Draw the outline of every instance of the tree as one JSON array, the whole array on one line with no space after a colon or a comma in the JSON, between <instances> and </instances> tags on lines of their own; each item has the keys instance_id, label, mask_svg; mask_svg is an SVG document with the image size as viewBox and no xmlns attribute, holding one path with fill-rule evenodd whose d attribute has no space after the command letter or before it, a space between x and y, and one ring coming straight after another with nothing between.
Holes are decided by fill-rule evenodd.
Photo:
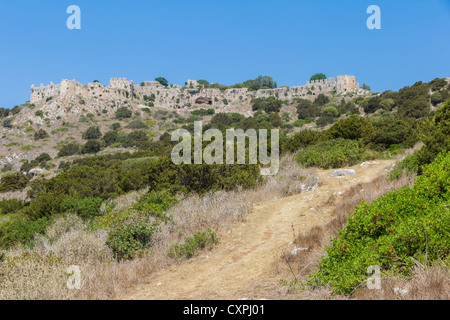
<instances>
[{"instance_id":1,"label":"tree","mask_svg":"<svg viewBox=\"0 0 450 320\"><path fill-rule=\"evenodd\" d=\"M118 137L118 135L117 131L107 131L103 137L103 139L106 145L109 146L116 142Z\"/></svg>"},{"instance_id":2,"label":"tree","mask_svg":"<svg viewBox=\"0 0 450 320\"><path fill-rule=\"evenodd\" d=\"M277 88L277 82L273 80L273 78L269 76L258 76L256 79L252 80L248 80L243 83L244 86L252 90L256 91L260 89L272 89Z\"/></svg>"},{"instance_id":3,"label":"tree","mask_svg":"<svg viewBox=\"0 0 450 320\"><path fill-rule=\"evenodd\" d=\"M323 106L330 102L330 98L327 96L323 94L319 94L315 100L314 103L320 106Z\"/></svg>"},{"instance_id":4,"label":"tree","mask_svg":"<svg viewBox=\"0 0 450 320\"><path fill-rule=\"evenodd\" d=\"M370 86L366 85L367 84L362 84L361 88L365 90L370 91L371 90Z\"/></svg>"},{"instance_id":5,"label":"tree","mask_svg":"<svg viewBox=\"0 0 450 320\"><path fill-rule=\"evenodd\" d=\"M3 127L6 128L12 128L12 119L5 119L3 122Z\"/></svg>"},{"instance_id":6,"label":"tree","mask_svg":"<svg viewBox=\"0 0 450 320\"><path fill-rule=\"evenodd\" d=\"M120 107L115 113L115 117L116 119L120 119L131 118L132 116L132 112L126 107Z\"/></svg>"},{"instance_id":7,"label":"tree","mask_svg":"<svg viewBox=\"0 0 450 320\"><path fill-rule=\"evenodd\" d=\"M94 153L98 153L101 149L101 145L99 141L94 139L90 140L88 140L86 144L83 146L82 151L83 154Z\"/></svg>"},{"instance_id":8,"label":"tree","mask_svg":"<svg viewBox=\"0 0 450 320\"><path fill-rule=\"evenodd\" d=\"M158 82L162 85L166 87L168 86L168 80L166 80L166 79L162 77L159 77L154 80Z\"/></svg>"},{"instance_id":9,"label":"tree","mask_svg":"<svg viewBox=\"0 0 450 320\"><path fill-rule=\"evenodd\" d=\"M262 110L268 113L276 112L277 114L280 110L282 105L282 101L275 98L275 97L272 96L268 98L258 98L252 99L251 104L252 102L252 107L253 111L260 110Z\"/></svg>"},{"instance_id":10,"label":"tree","mask_svg":"<svg viewBox=\"0 0 450 320\"><path fill-rule=\"evenodd\" d=\"M197 83L205 87L205 88L209 87L210 83L206 80L198 80Z\"/></svg>"},{"instance_id":11,"label":"tree","mask_svg":"<svg viewBox=\"0 0 450 320\"><path fill-rule=\"evenodd\" d=\"M283 121L279 115L278 113L270 113L269 116L269 122L275 127L279 127L283 125Z\"/></svg>"},{"instance_id":12,"label":"tree","mask_svg":"<svg viewBox=\"0 0 450 320\"><path fill-rule=\"evenodd\" d=\"M88 130L82 133L82 138L86 140L97 139L99 139L102 135L98 126L92 126L88 128Z\"/></svg>"},{"instance_id":13,"label":"tree","mask_svg":"<svg viewBox=\"0 0 450 320\"><path fill-rule=\"evenodd\" d=\"M363 107L365 113L373 113L380 108L381 98L382 97L374 97L367 99L362 103L362 107Z\"/></svg>"},{"instance_id":14,"label":"tree","mask_svg":"<svg viewBox=\"0 0 450 320\"><path fill-rule=\"evenodd\" d=\"M15 106L15 107L11 109L11 113L14 115L20 113L21 109L19 106Z\"/></svg>"},{"instance_id":15,"label":"tree","mask_svg":"<svg viewBox=\"0 0 450 320\"><path fill-rule=\"evenodd\" d=\"M76 154L78 154L80 151L80 147L78 144L74 143L69 143L71 144L64 145L60 150L58 153L58 157L63 157L70 156Z\"/></svg>"},{"instance_id":16,"label":"tree","mask_svg":"<svg viewBox=\"0 0 450 320\"><path fill-rule=\"evenodd\" d=\"M44 139L49 137L49 134L43 129L41 129L36 132L35 131L34 138L35 140L39 140Z\"/></svg>"},{"instance_id":17,"label":"tree","mask_svg":"<svg viewBox=\"0 0 450 320\"><path fill-rule=\"evenodd\" d=\"M323 73L318 73L314 74L312 77L311 75L310 81L327 79L327 76Z\"/></svg>"}]
</instances>

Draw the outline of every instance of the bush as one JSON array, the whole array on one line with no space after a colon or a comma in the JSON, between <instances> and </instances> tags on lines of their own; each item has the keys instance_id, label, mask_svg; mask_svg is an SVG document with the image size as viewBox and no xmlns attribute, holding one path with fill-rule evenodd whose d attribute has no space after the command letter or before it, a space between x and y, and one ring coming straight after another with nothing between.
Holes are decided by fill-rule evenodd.
<instances>
[{"instance_id":1,"label":"bush","mask_svg":"<svg viewBox=\"0 0 450 320\"><path fill-rule=\"evenodd\" d=\"M323 106L329 103L330 102L330 98L327 96L323 94L319 94L315 100L314 103L320 106Z\"/></svg>"},{"instance_id":2,"label":"bush","mask_svg":"<svg viewBox=\"0 0 450 320\"><path fill-rule=\"evenodd\" d=\"M216 114L214 109L198 109L200 110L195 110L191 112L192 115L197 116L207 116Z\"/></svg>"},{"instance_id":3,"label":"bush","mask_svg":"<svg viewBox=\"0 0 450 320\"><path fill-rule=\"evenodd\" d=\"M380 108L381 108L380 104L382 100L382 98L380 97L371 97L373 98L368 98L364 100L361 106L363 107L365 113L373 113Z\"/></svg>"},{"instance_id":4,"label":"bush","mask_svg":"<svg viewBox=\"0 0 450 320\"><path fill-rule=\"evenodd\" d=\"M277 99L274 97L271 97L267 98L258 98L252 99L251 104L252 102L252 107L253 111L259 110L263 110L267 113L271 113L273 112L277 113L281 111L280 110L282 105L282 101Z\"/></svg>"},{"instance_id":5,"label":"bush","mask_svg":"<svg viewBox=\"0 0 450 320\"><path fill-rule=\"evenodd\" d=\"M101 150L101 145L99 141L97 140L88 140L86 144L83 147L81 151L82 154L86 154L97 153Z\"/></svg>"},{"instance_id":6,"label":"bush","mask_svg":"<svg viewBox=\"0 0 450 320\"><path fill-rule=\"evenodd\" d=\"M12 128L12 119L5 119L3 122L3 127L6 128Z\"/></svg>"},{"instance_id":7,"label":"bush","mask_svg":"<svg viewBox=\"0 0 450 320\"><path fill-rule=\"evenodd\" d=\"M127 127L130 129L144 129L149 127L146 124L139 120L137 120L130 122L130 123Z\"/></svg>"},{"instance_id":8,"label":"bush","mask_svg":"<svg viewBox=\"0 0 450 320\"><path fill-rule=\"evenodd\" d=\"M364 153L364 148L362 148L356 140L336 139L332 140L322 141L314 145L309 146L304 150L299 152L297 156L297 160L302 166L311 167L319 167L324 169L337 168L354 165L360 161Z\"/></svg>"},{"instance_id":9,"label":"bush","mask_svg":"<svg viewBox=\"0 0 450 320\"><path fill-rule=\"evenodd\" d=\"M113 144L117 141L118 135L117 131L107 131L103 137L103 141L104 141L106 146L109 146Z\"/></svg>"},{"instance_id":10,"label":"bush","mask_svg":"<svg viewBox=\"0 0 450 320\"><path fill-rule=\"evenodd\" d=\"M75 199L71 198L63 201L60 206L62 212L68 212L76 214L83 218L93 218L97 216L101 215L101 207L104 201L104 199L91 197L80 199Z\"/></svg>"},{"instance_id":11,"label":"bush","mask_svg":"<svg viewBox=\"0 0 450 320\"><path fill-rule=\"evenodd\" d=\"M122 143L122 146L125 148L137 147L143 149L144 149L148 148L149 144L149 140L147 135L146 132L142 131L133 131L126 137Z\"/></svg>"},{"instance_id":12,"label":"bush","mask_svg":"<svg viewBox=\"0 0 450 320\"><path fill-rule=\"evenodd\" d=\"M349 217L347 224L339 233L339 238L332 238L332 245L326 248L327 255L322 258L318 271L314 272L309 279L309 283L315 286L330 285L337 294L350 294L355 287L362 285L367 278L366 272L369 266L378 265L383 272L391 274L411 275L411 271L416 265L415 261L428 265L438 261L448 261L450 242L450 218L448 206L450 199L450 153L443 153L435 161L424 169L424 174L418 177L413 188L404 188L387 194L369 204L363 201Z\"/></svg>"},{"instance_id":13,"label":"bush","mask_svg":"<svg viewBox=\"0 0 450 320\"><path fill-rule=\"evenodd\" d=\"M152 235L157 229L157 225L152 223L146 218L133 218L120 226L110 231L107 239L106 244L112 251L114 257L119 260L134 258L136 255L144 253L150 244Z\"/></svg>"},{"instance_id":14,"label":"bush","mask_svg":"<svg viewBox=\"0 0 450 320\"><path fill-rule=\"evenodd\" d=\"M99 139L102 135L98 126L91 126L86 131L82 133L82 138L86 140Z\"/></svg>"},{"instance_id":15,"label":"bush","mask_svg":"<svg viewBox=\"0 0 450 320\"><path fill-rule=\"evenodd\" d=\"M35 140L39 140L44 139L49 137L49 134L43 129L41 129L36 132L35 131L34 138Z\"/></svg>"},{"instance_id":16,"label":"bush","mask_svg":"<svg viewBox=\"0 0 450 320\"><path fill-rule=\"evenodd\" d=\"M126 107L120 107L115 113L115 118L118 119L122 119L131 118L132 116L132 112Z\"/></svg>"},{"instance_id":17,"label":"bush","mask_svg":"<svg viewBox=\"0 0 450 320\"><path fill-rule=\"evenodd\" d=\"M76 143L69 143L69 144L62 146L62 147L58 153L58 157L64 157L74 155L80 153L80 146Z\"/></svg>"},{"instance_id":18,"label":"bush","mask_svg":"<svg viewBox=\"0 0 450 320\"><path fill-rule=\"evenodd\" d=\"M330 124L334 123L334 118L330 116L323 116L316 120L317 127L318 126L322 127L327 125Z\"/></svg>"},{"instance_id":19,"label":"bush","mask_svg":"<svg viewBox=\"0 0 450 320\"><path fill-rule=\"evenodd\" d=\"M13 214L17 213L19 211L27 205L28 204L24 201L16 199L10 199L8 200L4 200L0 201L0 215Z\"/></svg>"},{"instance_id":20,"label":"bush","mask_svg":"<svg viewBox=\"0 0 450 320\"><path fill-rule=\"evenodd\" d=\"M351 116L341 119L336 123L332 127L326 131L326 137L332 139L336 139L340 138L354 140L362 139L366 142L370 142L374 135L374 129L371 122L369 118L363 117L356 115L351 115Z\"/></svg>"},{"instance_id":21,"label":"bush","mask_svg":"<svg viewBox=\"0 0 450 320\"><path fill-rule=\"evenodd\" d=\"M188 259L193 257L200 250L218 243L218 239L216 235L212 230L208 230L208 232L200 232L196 233L191 237L186 238L184 244L173 244L169 250L168 255L174 258L184 258Z\"/></svg>"},{"instance_id":22,"label":"bush","mask_svg":"<svg viewBox=\"0 0 450 320\"><path fill-rule=\"evenodd\" d=\"M0 248L4 249L8 249L17 243L33 245L29 240L35 235L40 233L44 233L48 225L48 219L45 218L33 221L29 220L16 218L12 220L7 221L0 224Z\"/></svg>"},{"instance_id":23,"label":"bush","mask_svg":"<svg viewBox=\"0 0 450 320\"><path fill-rule=\"evenodd\" d=\"M286 139L281 145L281 149L284 153L284 151L294 152L307 147L314 144L318 142L322 135L320 132L307 129L309 130L303 130L297 133L293 136Z\"/></svg>"},{"instance_id":24,"label":"bush","mask_svg":"<svg viewBox=\"0 0 450 320\"><path fill-rule=\"evenodd\" d=\"M0 192L6 192L10 191L23 190L26 186L31 177L28 176L21 173L12 173L14 174L9 174L2 177L0 184Z\"/></svg>"}]
</instances>

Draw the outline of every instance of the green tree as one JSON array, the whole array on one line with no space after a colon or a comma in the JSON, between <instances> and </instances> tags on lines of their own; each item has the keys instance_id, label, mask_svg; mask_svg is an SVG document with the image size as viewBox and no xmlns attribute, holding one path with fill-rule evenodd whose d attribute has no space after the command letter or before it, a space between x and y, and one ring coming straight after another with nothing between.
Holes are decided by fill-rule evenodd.
<instances>
[{"instance_id":1,"label":"green tree","mask_svg":"<svg viewBox=\"0 0 450 320\"><path fill-rule=\"evenodd\" d=\"M96 153L98 153L101 149L101 145L99 141L94 139L90 139L92 140L88 140L86 144L83 146L82 151L83 154Z\"/></svg>"},{"instance_id":2,"label":"green tree","mask_svg":"<svg viewBox=\"0 0 450 320\"><path fill-rule=\"evenodd\" d=\"M162 77L159 77L154 80L158 82L162 85L166 87L168 86L168 80Z\"/></svg>"},{"instance_id":3,"label":"green tree","mask_svg":"<svg viewBox=\"0 0 450 320\"><path fill-rule=\"evenodd\" d=\"M98 126L91 126L86 131L82 133L82 138L86 140L97 139L99 139L102 135Z\"/></svg>"},{"instance_id":4,"label":"green tree","mask_svg":"<svg viewBox=\"0 0 450 320\"><path fill-rule=\"evenodd\" d=\"M312 77L311 75L310 81L327 79L327 76L323 73L318 73L314 74Z\"/></svg>"},{"instance_id":5,"label":"green tree","mask_svg":"<svg viewBox=\"0 0 450 320\"><path fill-rule=\"evenodd\" d=\"M49 134L43 129L39 129L41 130L36 131L34 135L34 139L37 140L39 140L44 139L49 137Z\"/></svg>"}]
</instances>

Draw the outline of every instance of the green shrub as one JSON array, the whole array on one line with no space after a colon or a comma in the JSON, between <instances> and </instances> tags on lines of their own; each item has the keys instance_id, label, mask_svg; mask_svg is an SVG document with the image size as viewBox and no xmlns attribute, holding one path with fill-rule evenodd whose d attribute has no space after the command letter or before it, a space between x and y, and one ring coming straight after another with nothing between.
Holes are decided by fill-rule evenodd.
<instances>
[{"instance_id":1,"label":"green shrub","mask_svg":"<svg viewBox=\"0 0 450 320\"><path fill-rule=\"evenodd\" d=\"M12 122L13 120L10 118L6 119L3 122L3 127L6 128L11 128L13 127Z\"/></svg>"},{"instance_id":2,"label":"green shrub","mask_svg":"<svg viewBox=\"0 0 450 320\"><path fill-rule=\"evenodd\" d=\"M339 238L332 238L332 245L326 248L327 255L323 257L319 265L319 269L309 278L309 283L315 286L330 285L335 293L349 294L358 286L363 284L368 277L366 273L369 266L378 265L384 273L410 275L416 260L425 265L438 261L448 261L450 242L450 212L448 206L450 199L450 153L442 153L432 164L424 168L424 174L418 177L413 188L405 188L391 192L374 201L370 205L363 201L349 217L347 224L339 233Z\"/></svg>"},{"instance_id":3,"label":"green shrub","mask_svg":"<svg viewBox=\"0 0 450 320\"><path fill-rule=\"evenodd\" d=\"M36 131L34 135L34 139L37 140L39 140L44 139L49 137L49 134L43 129L39 129L41 130Z\"/></svg>"},{"instance_id":4,"label":"green shrub","mask_svg":"<svg viewBox=\"0 0 450 320\"><path fill-rule=\"evenodd\" d=\"M271 97L267 98L256 98L252 99L251 104L252 102L252 107L253 111L259 110L263 110L267 113L277 112L276 113L280 112L280 110L282 105L282 101L277 99L274 97Z\"/></svg>"},{"instance_id":5,"label":"green shrub","mask_svg":"<svg viewBox=\"0 0 450 320\"><path fill-rule=\"evenodd\" d=\"M107 239L106 244L112 251L114 257L119 260L127 259L131 259L140 254L144 253L150 244L152 235L157 229L157 225L152 223L146 218L139 218L135 217L114 229L110 231Z\"/></svg>"},{"instance_id":6,"label":"green shrub","mask_svg":"<svg viewBox=\"0 0 450 320\"><path fill-rule=\"evenodd\" d=\"M178 199L176 197L165 191L159 192L150 191L150 192L142 196L135 205L134 204L131 208L145 215L153 216L161 219L167 222L170 218L165 215L165 212L177 203L178 203Z\"/></svg>"},{"instance_id":7,"label":"green shrub","mask_svg":"<svg viewBox=\"0 0 450 320\"><path fill-rule=\"evenodd\" d=\"M336 139L332 140L322 141L314 145L309 146L304 150L299 152L297 156L297 160L302 166L311 167L319 167L324 169L339 168L347 166L351 166L357 163L361 160L365 150L360 145L356 140Z\"/></svg>"},{"instance_id":8,"label":"green shrub","mask_svg":"<svg viewBox=\"0 0 450 320\"><path fill-rule=\"evenodd\" d=\"M68 143L70 144L63 145L58 153L58 157L64 157L74 155L80 153L80 146L76 143Z\"/></svg>"},{"instance_id":9,"label":"green shrub","mask_svg":"<svg viewBox=\"0 0 450 320\"><path fill-rule=\"evenodd\" d=\"M196 233L191 237L186 238L183 244L172 244L169 250L168 255L174 258L183 258L188 259L193 257L200 250L204 250L207 246L211 246L218 243L218 239L216 235L211 229L206 232L200 232Z\"/></svg>"},{"instance_id":10,"label":"green shrub","mask_svg":"<svg viewBox=\"0 0 450 320\"><path fill-rule=\"evenodd\" d=\"M0 248L4 249L8 249L17 243L33 245L30 241L34 235L45 232L48 225L48 219L45 218L34 221L20 218L16 218L11 220L4 222L0 225Z\"/></svg>"},{"instance_id":11,"label":"green shrub","mask_svg":"<svg viewBox=\"0 0 450 320\"><path fill-rule=\"evenodd\" d=\"M115 113L115 118L118 119L122 119L131 118L132 116L132 111L130 110L126 107L120 107Z\"/></svg>"},{"instance_id":12,"label":"green shrub","mask_svg":"<svg viewBox=\"0 0 450 320\"><path fill-rule=\"evenodd\" d=\"M318 126L322 127L327 125L330 124L334 123L334 118L330 116L323 116L316 120L317 127Z\"/></svg>"},{"instance_id":13,"label":"green shrub","mask_svg":"<svg viewBox=\"0 0 450 320\"><path fill-rule=\"evenodd\" d=\"M98 126L91 126L86 131L82 133L82 138L86 140L99 139L102 135Z\"/></svg>"},{"instance_id":14,"label":"green shrub","mask_svg":"<svg viewBox=\"0 0 450 320\"><path fill-rule=\"evenodd\" d=\"M351 116L341 119L337 122L330 128L326 132L326 137L330 139L336 139L341 138L345 139L356 140L363 139L366 143L372 140L374 133L374 129L372 124L369 118L363 117L356 115L351 115Z\"/></svg>"},{"instance_id":15,"label":"green shrub","mask_svg":"<svg viewBox=\"0 0 450 320\"><path fill-rule=\"evenodd\" d=\"M99 141L97 140L91 139L93 140L88 140L86 144L83 147L81 151L82 154L98 153L101 149L101 145Z\"/></svg>"},{"instance_id":16,"label":"green shrub","mask_svg":"<svg viewBox=\"0 0 450 320\"><path fill-rule=\"evenodd\" d=\"M127 127L131 129L144 129L149 127L146 124L139 120L137 120L130 122L130 123Z\"/></svg>"},{"instance_id":17,"label":"green shrub","mask_svg":"<svg viewBox=\"0 0 450 320\"><path fill-rule=\"evenodd\" d=\"M19 211L27 205L28 204L24 201L16 199L10 199L8 200L4 200L0 201L0 215L13 214L17 213Z\"/></svg>"},{"instance_id":18,"label":"green shrub","mask_svg":"<svg viewBox=\"0 0 450 320\"><path fill-rule=\"evenodd\" d=\"M309 129L307 130L303 130L288 138L281 143L281 149L284 153L284 151L294 152L307 147L318 142L322 135L319 131L314 131Z\"/></svg>"},{"instance_id":19,"label":"green shrub","mask_svg":"<svg viewBox=\"0 0 450 320\"><path fill-rule=\"evenodd\" d=\"M11 191L22 190L24 189L31 178L30 176L25 175L21 173L11 173L13 174L8 174L4 176L1 178L0 187L0 192L6 192Z\"/></svg>"},{"instance_id":20,"label":"green shrub","mask_svg":"<svg viewBox=\"0 0 450 320\"><path fill-rule=\"evenodd\" d=\"M195 110L191 112L192 115L197 116L207 116L216 114L214 109L198 109L200 110Z\"/></svg>"},{"instance_id":21,"label":"green shrub","mask_svg":"<svg viewBox=\"0 0 450 320\"><path fill-rule=\"evenodd\" d=\"M92 218L101 215L101 207L104 201L104 199L91 197L81 199L77 199L69 198L71 199L66 199L60 204L61 212L68 212L73 213L78 215L83 218Z\"/></svg>"}]
</instances>

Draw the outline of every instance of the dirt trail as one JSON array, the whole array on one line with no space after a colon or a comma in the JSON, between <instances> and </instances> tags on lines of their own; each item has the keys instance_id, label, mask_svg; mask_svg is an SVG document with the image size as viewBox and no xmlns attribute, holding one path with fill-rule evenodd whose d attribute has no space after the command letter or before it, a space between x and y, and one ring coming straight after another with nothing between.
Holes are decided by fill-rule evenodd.
<instances>
[{"instance_id":1,"label":"dirt trail","mask_svg":"<svg viewBox=\"0 0 450 320\"><path fill-rule=\"evenodd\" d=\"M255 205L253 210L248 216L245 222L237 224L229 233L220 235L220 243L212 251L206 252L184 263L156 273L148 279L148 283L135 288L131 294L119 298L124 299L170 300L175 299L251 299L272 298L268 294L269 290L258 290L258 285L269 282L276 283L279 279L274 271L273 262L279 259L283 251L294 238L294 234L305 233L313 227L326 224L331 218L330 214L331 208L326 206L326 202L333 193L337 198L351 187L361 182L368 182L383 174L385 169L395 162L391 160L378 160L373 164L365 166L358 165L349 168L356 170L356 174L344 177L329 177L334 170L317 170L317 174L321 177L323 183L313 191L303 193L299 195L263 202Z\"/></svg>"}]
</instances>

